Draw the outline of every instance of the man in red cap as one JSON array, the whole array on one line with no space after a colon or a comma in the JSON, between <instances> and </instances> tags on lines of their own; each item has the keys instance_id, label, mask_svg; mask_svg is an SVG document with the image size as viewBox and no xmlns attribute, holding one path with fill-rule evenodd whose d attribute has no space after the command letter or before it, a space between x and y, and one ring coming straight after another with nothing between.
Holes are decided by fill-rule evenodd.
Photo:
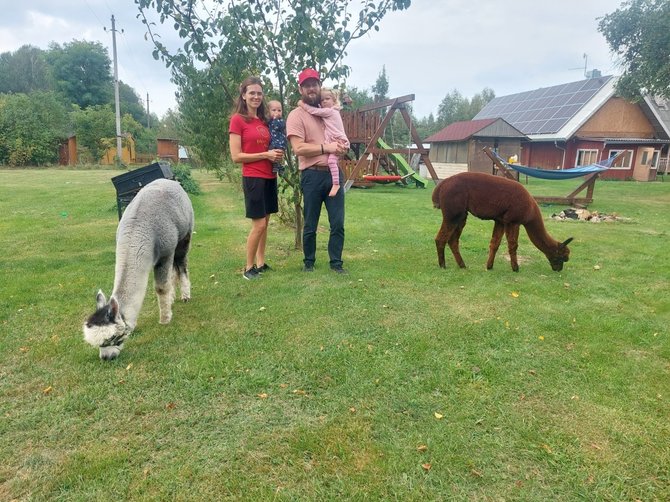
<instances>
[{"instance_id":1,"label":"man in red cap","mask_svg":"<svg viewBox=\"0 0 670 502\"><path fill-rule=\"evenodd\" d=\"M344 155L347 149L336 142L325 143L324 127L322 118L311 115L300 107L296 107L288 116L286 124L288 138L294 151L298 157L303 199L304 224L303 235L304 271L313 272L316 258L316 234L322 206L325 203L330 226L328 249L331 270L340 274L347 273L343 267L342 254L344 242L344 223L345 209L344 190L339 190L335 196L329 198L329 193L332 187L332 179L328 166L328 154ZM305 68L298 76L299 91L303 102L311 106L319 107L321 99L321 80L318 72L311 68Z\"/></svg>"}]
</instances>

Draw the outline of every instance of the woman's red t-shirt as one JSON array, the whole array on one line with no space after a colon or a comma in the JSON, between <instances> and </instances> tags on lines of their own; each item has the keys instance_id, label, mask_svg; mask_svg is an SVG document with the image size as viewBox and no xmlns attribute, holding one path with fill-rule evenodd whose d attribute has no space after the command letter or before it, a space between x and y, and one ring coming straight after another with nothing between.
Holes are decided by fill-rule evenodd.
<instances>
[{"instance_id":1,"label":"woman's red t-shirt","mask_svg":"<svg viewBox=\"0 0 670 502\"><path fill-rule=\"evenodd\" d=\"M229 133L236 134L241 137L241 149L243 153L259 153L268 151L270 140L270 134L267 124L262 120L256 117L247 122L240 114L234 114L230 119ZM242 164L242 175L245 177L256 177L270 179L276 178L276 174L272 172L272 164L268 159L255 161Z\"/></svg>"}]
</instances>

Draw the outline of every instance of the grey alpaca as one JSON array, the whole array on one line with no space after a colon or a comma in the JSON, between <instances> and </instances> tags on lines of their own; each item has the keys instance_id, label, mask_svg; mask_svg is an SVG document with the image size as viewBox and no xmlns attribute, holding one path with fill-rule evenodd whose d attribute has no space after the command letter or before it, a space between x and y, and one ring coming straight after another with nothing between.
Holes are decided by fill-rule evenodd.
<instances>
[{"instance_id":1,"label":"grey alpaca","mask_svg":"<svg viewBox=\"0 0 670 502\"><path fill-rule=\"evenodd\" d=\"M114 286L108 303L101 289L96 296L97 311L85 321L83 328L85 341L95 347L99 347L100 359L111 360L118 356L126 339L134 330L143 302L150 272L153 267L155 290L158 297L161 325L171 321L176 286L179 282L182 301L190 300L190 283L187 258L194 225L194 215L190 199L178 182L165 179L158 179L145 186L127 207L118 225L116 236L116 260Z\"/></svg>"}]
</instances>

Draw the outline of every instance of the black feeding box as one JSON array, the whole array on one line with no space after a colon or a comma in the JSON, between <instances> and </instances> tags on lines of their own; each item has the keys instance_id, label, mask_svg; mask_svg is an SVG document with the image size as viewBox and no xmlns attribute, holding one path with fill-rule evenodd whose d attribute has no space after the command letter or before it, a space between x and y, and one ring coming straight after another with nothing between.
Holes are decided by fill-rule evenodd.
<instances>
[{"instance_id":1,"label":"black feeding box","mask_svg":"<svg viewBox=\"0 0 670 502\"><path fill-rule=\"evenodd\" d=\"M169 179L174 179L174 175L168 163L157 162L111 178L116 190L117 196L117 204L119 220L121 218L123 211L141 189L152 181L162 178Z\"/></svg>"}]
</instances>

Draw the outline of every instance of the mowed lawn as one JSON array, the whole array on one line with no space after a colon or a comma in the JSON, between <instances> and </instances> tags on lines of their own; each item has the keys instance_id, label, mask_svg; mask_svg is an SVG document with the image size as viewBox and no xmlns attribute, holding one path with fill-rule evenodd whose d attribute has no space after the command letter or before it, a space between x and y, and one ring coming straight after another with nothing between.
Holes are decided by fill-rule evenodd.
<instances>
[{"instance_id":1,"label":"mowed lawn","mask_svg":"<svg viewBox=\"0 0 670 502\"><path fill-rule=\"evenodd\" d=\"M447 249L447 270L438 269L434 240L442 216L431 205L431 190L385 186L347 192L345 277L330 272L326 263L327 219L323 213L315 273L301 273L301 253L293 248L293 230L272 220L267 260L275 270L252 282L241 279L247 229L240 190L203 171L194 173L205 193L193 197L197 224L190 259L192 302L175 304L172 324L159 326L157 301L150 283L138 325L117 361L105 362L83 341L81 323L93 311L96 290L112 291L117 218L112 178L118 171L53 170L0 170L0 500L531 500L670 500L670 237L670 183L597 182L592 209L623 218L609 223L551 220L550 216L566 206L542 206L548 232L559 241L573 236L571 259L558 274L521 230L519 250L520 273L512 272L503 242L493 271L484 269L492 224L470 217L460 242L467 269L458 269ZM578 183L529 180L531 194L564 195Z\"/></svg>"}]
</instances>

